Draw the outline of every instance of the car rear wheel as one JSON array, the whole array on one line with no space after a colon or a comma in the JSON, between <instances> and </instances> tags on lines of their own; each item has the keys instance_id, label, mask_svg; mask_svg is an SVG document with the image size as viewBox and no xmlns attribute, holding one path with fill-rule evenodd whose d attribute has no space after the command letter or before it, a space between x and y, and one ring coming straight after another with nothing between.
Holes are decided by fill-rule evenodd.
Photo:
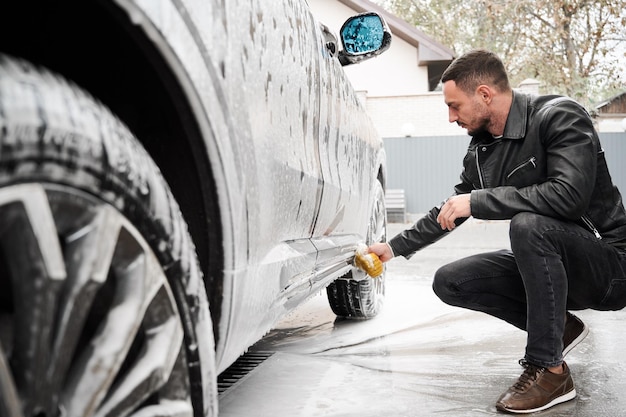
<instances>
[{"instance_id":1,"label":"car rear wheel","mask_svg":"<svg viewBox=\"0 0 626 417\"><path fill-rule=\"evenodd\" d=\"M337 315L341 317L365 319L375 317L382 309L385 293L385 278L386 272L376 278L371 277L361 270L355 268L343 277L336 280L327 287L327 295L331 309ZM378 180L376 184L374 205L373 205L368 227L366 244L386 241L386 213L383 187Z\"/></svg>"},{"instance_id":2,"label":"car rear wheel","mask_svg":"<svg viewBox=\"0 0 626 417\"><path fill-rule=\"evenodd\" d=\"M213 342L206 344L207 335L212 334L206 297L196 256L185 222L159 170L128 129L104 107L79 88L49 72L22 61L0 54L0 405L0 417L113 416L195 416L216 414Z\"/></svg>"}]
</instances>

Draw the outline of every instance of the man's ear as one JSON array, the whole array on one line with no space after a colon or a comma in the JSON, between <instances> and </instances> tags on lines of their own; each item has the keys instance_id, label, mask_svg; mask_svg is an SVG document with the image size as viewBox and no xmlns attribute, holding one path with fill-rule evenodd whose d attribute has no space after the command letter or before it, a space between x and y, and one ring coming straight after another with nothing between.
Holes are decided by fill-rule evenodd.
<instances>
[{"instance_id":1,"label":"man's ear","mask_svg":"<svg viewBox=\"0 0 626 417\"><path fill-rule=\"evenodd\" d=\"M489 86L482 84L484 85L479 85L476 90L476 94L486 103L484 104L490 104L493 98L493 91Z\"/></svg>"}]
</instances>

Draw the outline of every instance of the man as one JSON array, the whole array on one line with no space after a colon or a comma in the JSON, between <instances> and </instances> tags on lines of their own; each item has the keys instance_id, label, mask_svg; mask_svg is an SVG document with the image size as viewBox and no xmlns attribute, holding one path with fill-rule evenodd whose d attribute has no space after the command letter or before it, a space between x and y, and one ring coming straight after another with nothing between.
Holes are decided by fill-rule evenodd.
<instances>
[{"instance_id":1,"label":"man","mask_svg":"<svg viewBox=\"0 0 626 417\"><path fill-rule=\"evenodd\" d=\"M502 62L496 55L484 50L474 50L456 59L442 75L444 100L449 109L449 120L467 129L471 140L463 165L461 181L454 189L454 195L387 243L374 244L368 248L385 262L395 256L409 257L418 250L436 241L471 216L482 219L510 219L510 237L511 249L471 256L441 267L434 276L433 290L445 303L487 313L528 332L525 356L519 363L525 368L517 382L501 395L496 404L497 410L518 413L526 413L543 410L574 398L576 393L570 371L562 357L587 335L588 329L579 319L567 311L580 309L617 310L626 306L626 215L619 191L613 186L599 141L589 116L584 108L569 98L554 96L531 96L512 90Z\"/></svg>"}]
</instances>

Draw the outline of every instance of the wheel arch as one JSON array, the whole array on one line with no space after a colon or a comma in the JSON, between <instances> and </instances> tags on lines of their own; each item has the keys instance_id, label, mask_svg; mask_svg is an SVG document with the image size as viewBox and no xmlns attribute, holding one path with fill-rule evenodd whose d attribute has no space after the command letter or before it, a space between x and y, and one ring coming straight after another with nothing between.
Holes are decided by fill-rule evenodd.
<instances>
[{"instance_id":1,"label":"wheel arch","mask_svg":"<svg viewBox=\"0 0 626 417\"><path fill-rule=\"evenodd\" d=\"M204 139L189 98L168 61L139 25L131 24L128 13L109 1L92 1L76 0L47 2L24 0L7 2L0 7L4 21L0 28L0 51L46 67L81 86L113 111L134 133L159 167L170 187L187 221L204 275L217 342L222 299L224 249L222 245L222 227L216 185Z\"/></svg>"}]
</instances>

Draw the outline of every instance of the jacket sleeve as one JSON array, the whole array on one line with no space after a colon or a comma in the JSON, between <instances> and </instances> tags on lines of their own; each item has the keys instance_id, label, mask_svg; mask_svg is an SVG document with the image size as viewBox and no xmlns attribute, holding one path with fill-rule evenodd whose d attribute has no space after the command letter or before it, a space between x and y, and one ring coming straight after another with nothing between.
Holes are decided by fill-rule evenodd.
<instances>
[{"instance_id":1,"label":"jacket sleeve","mask_svg":"<svg viewBox=\"0 0 626 417\"><path fill-rule=\"evenodd\" d=\"M418 250L438 240L446 234L446 231L442 230L436 220L440 207L434 207L424 216L417 221L412 227L405 230L394 237L388 242L392 249L394 256L402 256L408 259Z\"/></svg>"},{"instance_id":2,"label":"jacket sleeve","mask_svg":"<svg viewBox=\"0 0 626 417\"><path fill-rule=\"evenodd\" d=\"M395 256L402 256L408 259L417 251L439 240L450 232L447 230L443 230L437 221L437 217L444 202L437 206L432 208L426 215L421 218L410 228L405 230L394 237L388 242ZM471 183L467 179L464 171L461 176L461 183L455 186L455 195L467 193L472 189ZM455 221L456 226L461 225L468 218L460 218Z\"/></svg>"},{"instance_id":3,"label":"jacket sleeve","mask_svg":"<svg viewBox=\"0 0 626 417\"><path fill-rule=\"evenodd\" d=\"M579 105L570 99L560 98L544 106L535 117L539 125L529 125L528 129L538 129L538 137L545 151L546 165L546 181L520 188L509 186L501 186L493 188L472 191L471 199L472 215L477 218L488 219L509 219L519 212L531 212L553 217L574 220L580 218L588 207L595 182L599 142L591 120L586 111Z\"/></svg>"}]
</instances>

